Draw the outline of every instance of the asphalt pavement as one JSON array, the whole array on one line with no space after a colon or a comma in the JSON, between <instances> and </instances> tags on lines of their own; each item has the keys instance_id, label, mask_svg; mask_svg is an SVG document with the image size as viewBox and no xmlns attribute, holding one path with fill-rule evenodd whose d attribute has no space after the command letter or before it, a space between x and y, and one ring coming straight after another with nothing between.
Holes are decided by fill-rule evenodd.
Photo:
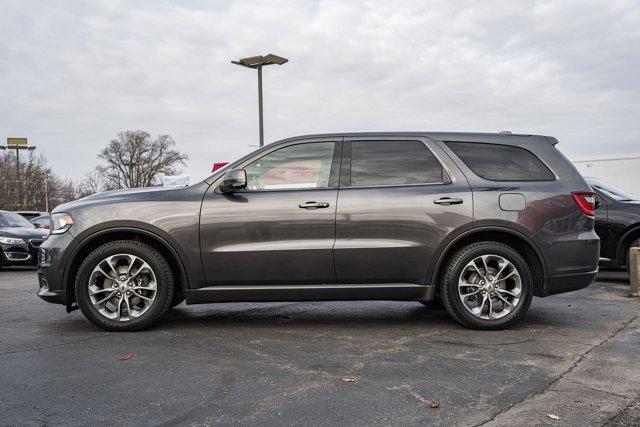
<instances>
[{"instance_id":1,"label":"asphalt pavement","mask_svg":"<svg viewBox=\"0 0 640 427\"><path fill-rule=\"evenodd\" d=\"M603 273L594 285L582 291L535 300L522 323L504 332L483 332L468 330L454 322L444 310L410 302L345 302L185 305L173 309L149 330L136 333L106 333L89 324L78 310L68 314L63 307L45 303L36 297L36 273L31 270L0 271L0 425L112 424L127 425L142 424L379 425L433 424L478 425L550 424L555 425L640 425L640 300L628 298L628 277L618 272Z\"/></svg>"}]
</instances>

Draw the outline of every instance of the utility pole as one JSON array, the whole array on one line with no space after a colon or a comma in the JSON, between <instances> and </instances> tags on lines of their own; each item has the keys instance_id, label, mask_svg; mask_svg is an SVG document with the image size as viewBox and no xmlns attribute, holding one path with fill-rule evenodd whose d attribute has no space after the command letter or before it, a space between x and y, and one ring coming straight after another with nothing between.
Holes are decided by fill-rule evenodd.
<instances>
[{"instance_id":1,"label":"utility pole","mask_svg":"<svg viewBox=\"0 0 640 427\"><path fill-rule=\"evenodd\" d=\"M27 138L7 138L7 146L0 146L0 149L5 150L9 149L10 150L16 149L16 172L17 196L16 205L18 210L21 209L22 195L20 177L20 161L19 154L20 150L25 150L32 151L37 148L34 146L28 146Z\"/></svg>"},{"instance_id":2,"label":"utility pole","mask_svg":"<svg viewBox=\"0 0 640 427\"><path fill-rule=\"evenodd\" d=\"M259 147L264 146L263 106L262 75L262 68L265 66L274 64L281 65L289 61L288 59L273 54L269 54L264 56L258 56L243 58L237 61L231 61L231 63L245 67L255 69L257 69L258 75L258 101L259 123Z\"/></svg>"},{"instance_id":3,"label":"utility pole","mask_svg":"<svg viewBox=\"0 0 640 427\"><path fill-rule=\"evenodd\" d=\"M49 172L45 171L45 178L44 182L45 192L45 211L48 212L49 212L49 203L48 184L48 173Z\"/></svg>"}]
</instances>

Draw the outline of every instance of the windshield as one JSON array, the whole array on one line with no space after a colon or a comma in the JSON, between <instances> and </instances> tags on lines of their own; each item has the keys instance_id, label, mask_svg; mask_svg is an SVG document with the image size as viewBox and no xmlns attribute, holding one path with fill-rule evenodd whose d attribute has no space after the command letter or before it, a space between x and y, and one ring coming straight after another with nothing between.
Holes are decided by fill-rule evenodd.
<instances>
[{"instance_id":1,"label":"windshield","mask_svg":"<svg viewBox=\"0 0 640 427\"><path fill-rule=\"evenodd\" d=\"M635 197L613 186L595 178L586 178L589 184L595 189L602 193L606 196L614 200L623 202L636 200Z\"/></svg>"},{"instance_id":2,"label":"windshield","mask_svg":"<svg viewBox=\"0 0 640 427\"><path fill-rule=\"evenodd\" d=\"M0 212L0 227L24 227L33 228L36 227L21 215L9 212Z\"/></svg>"}]
</instances>

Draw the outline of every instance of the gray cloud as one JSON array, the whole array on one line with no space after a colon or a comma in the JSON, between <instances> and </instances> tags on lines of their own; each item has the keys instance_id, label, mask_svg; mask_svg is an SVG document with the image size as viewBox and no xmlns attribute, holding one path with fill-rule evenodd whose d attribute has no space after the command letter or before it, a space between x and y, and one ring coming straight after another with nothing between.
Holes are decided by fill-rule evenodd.
<instances>
[{"instance_id":1,"label":"gray cloud","mask_svg":"<svg viewBox=\"0 0 640 427\"><path fill-rule=\"evenodd\" d=\"M121 1L105 2L3 1L0 22L0 136L28 136L60 174L79 177L96 163L96 151L123 129L137 129L170 134L191 158L187 172L199 179L207 175L212 162L233 159L251 150L257 140L256 73L230 64L230 59L271 52L289 57L290 63L265 69L266 140L270 141L297 134L337 131L412 130L511 131L557 135L566 154L579 156L640 151L640 82L640 4L636 1L441 1L419 2L368 1L270 2L256 0L215 2Z\"/></svg>"}]
</instances>

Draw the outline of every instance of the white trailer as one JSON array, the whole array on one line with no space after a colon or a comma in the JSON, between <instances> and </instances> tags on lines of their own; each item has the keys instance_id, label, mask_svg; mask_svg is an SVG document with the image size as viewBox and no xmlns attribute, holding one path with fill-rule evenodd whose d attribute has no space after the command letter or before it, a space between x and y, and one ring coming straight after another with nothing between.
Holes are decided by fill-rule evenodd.
<instances>
[{"instance_id":1,"label":"white trailer","mask_svg":"<svg viewBox=\"0 0 640 427\"><path fill-rule=\"evenodd\" d=\"M580 158L570 159L583 176L597 178L639 198L640 198L640 152L633 154L616 155L586 158Z\"/></svg>"}]
</instances>

